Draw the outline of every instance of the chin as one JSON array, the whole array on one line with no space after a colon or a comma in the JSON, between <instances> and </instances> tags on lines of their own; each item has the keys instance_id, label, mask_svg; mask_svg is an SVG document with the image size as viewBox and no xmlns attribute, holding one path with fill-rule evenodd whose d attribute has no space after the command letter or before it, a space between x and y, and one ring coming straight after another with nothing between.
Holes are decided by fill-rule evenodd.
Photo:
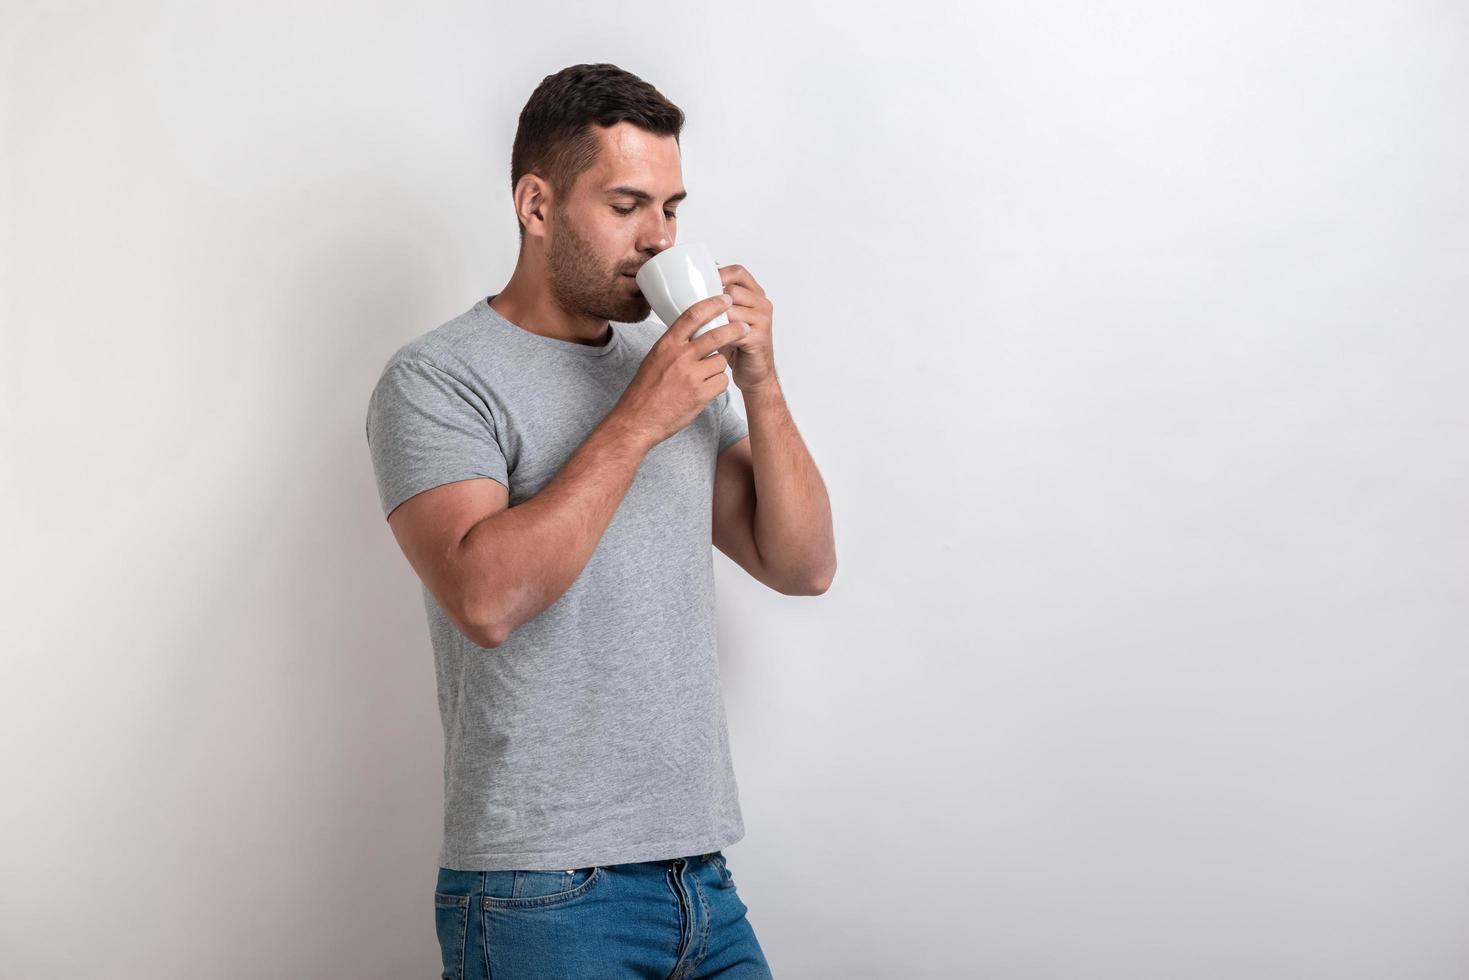
<instances>
[{"instance_id":1,"label":"chin","mask_svg":"<svg viewBox=\"0 0 1469 980\"><path fill-rule=\"evenodd\" d=\"M622 302L612 304L616 312L609 319L625 323L635 323L647 318L651 311L651 307L644 299L630 300L624 297Z\"/></svg>"}]
</instances>

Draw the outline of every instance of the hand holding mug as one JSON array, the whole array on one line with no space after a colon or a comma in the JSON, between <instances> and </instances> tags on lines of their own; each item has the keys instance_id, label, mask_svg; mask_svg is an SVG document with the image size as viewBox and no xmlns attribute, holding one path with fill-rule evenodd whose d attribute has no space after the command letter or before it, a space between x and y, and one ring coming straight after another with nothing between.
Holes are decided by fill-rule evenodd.
<instances>
[{"instance_id":1,"label":"hand holding mug","mask_svg":"<svg viewBox=\"0 0 1469 980\"><path fill-rule=\"evenodd\" d=\"M772 332L773 306L762 288L745 267L734 264L719 267L718 272L725 292L733 298L733 304L727 311L730 322L745 322L750 328L748 333L741 335L720 350L731 365L733 380L743 393L748 394L779 383L774 364Z\"/></svg>"},{"instance_id":2,"label":"hand holding mug","mask_svg":"<svg viewBox=\"0 0 1469 980\"><path fill-rule=\"evenodd\" d=\"M613 410L622 413L656 445L688 425L708 403L728 388L727 362L718 349L746 335L752 329L744 322L728 323L702 332L702 328L725 313L733 298L721 292L692 304L651 347Z\"/></svg>"}]
</instances>

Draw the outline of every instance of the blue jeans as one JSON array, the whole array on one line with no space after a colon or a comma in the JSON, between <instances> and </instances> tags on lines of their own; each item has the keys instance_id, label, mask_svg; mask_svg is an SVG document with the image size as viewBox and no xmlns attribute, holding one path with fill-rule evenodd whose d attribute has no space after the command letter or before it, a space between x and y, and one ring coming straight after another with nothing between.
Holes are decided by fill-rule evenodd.
<instances>
[{"instance_id":1,"label":"blue jeans","mask_svg":"<svg viewBox=\"0 0 1469 980\"><path fill-rule=\"evenodd\" d=\"M436 928L443 961L442 980L689 980L716 976L721 980L770 980L772 975L721 850L703 855L557 871L529 870L467 871L439 868L435 899Z\"/></svg>"}]
</instances>

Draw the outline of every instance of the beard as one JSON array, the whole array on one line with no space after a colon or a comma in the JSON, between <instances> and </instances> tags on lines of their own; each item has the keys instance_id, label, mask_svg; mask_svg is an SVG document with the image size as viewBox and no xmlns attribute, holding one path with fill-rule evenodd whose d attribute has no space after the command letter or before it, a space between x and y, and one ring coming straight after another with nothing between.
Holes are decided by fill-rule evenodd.
<instances>
[{"instance_id":1,"label":"beard","mask_svg":"<svg viewBox=\"0 0 1469 980\"><path fill-rule=\"evenodd\" d=\"M652 308L640 290L628 285L617 268L606 269L587 241L578 235L575 226L559 213L547 249L547 260L550 292L557 304L569 313L624 323L636 323L646 319Z\"/></svg>"}]
</instances>

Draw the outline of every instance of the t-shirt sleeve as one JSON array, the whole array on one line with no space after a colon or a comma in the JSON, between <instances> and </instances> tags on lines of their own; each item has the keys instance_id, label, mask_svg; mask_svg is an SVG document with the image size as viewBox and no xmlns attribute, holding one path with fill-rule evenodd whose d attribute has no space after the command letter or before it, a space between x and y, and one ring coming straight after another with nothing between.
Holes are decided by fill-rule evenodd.
<instances>
[{"instance_id":1,"label":"t-shirt sleeve","mask_svg":"<svg viewBox=\"0 0 1469 980\"><path fill-rule=\"evenodd\" d=\"M716 399L719 422L719 437L716 455L723 452L748 434L748 424L735 407L730 388L726 388Z\"/></svg>"},{"instance_id":2,"label":"t-shirt sleeve","mask_svg":"<svg viewBox=\"0 0 1469 980\"><path fill-rule=\"evenodd\" d=\"M495 417L483 399L452 375L418 358L405 356L393 359L384 370L369 399L365 429L384 517L406 499L434 487L461 480L488 477L508 486L507 464L498 438Z\"/></svg>"}]
</instances>

